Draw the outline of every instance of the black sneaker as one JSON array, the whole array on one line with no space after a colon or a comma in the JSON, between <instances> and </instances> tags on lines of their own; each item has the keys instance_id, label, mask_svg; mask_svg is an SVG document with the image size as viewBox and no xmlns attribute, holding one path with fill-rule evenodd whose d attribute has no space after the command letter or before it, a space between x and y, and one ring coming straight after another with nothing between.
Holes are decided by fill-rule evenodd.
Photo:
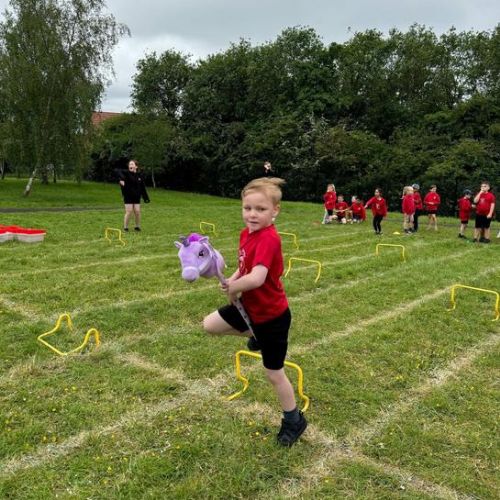
<instances>
[{"instance_id":1,"label":"black sneaker","mask_svg":"<svg viewBox=\"0 0 500 500\"><path fill-rule=\"evenodd\" d=\"M134 230L138 232L142 231L141 230L141 228L139 227L135 227Z\"/></svg>"},{"instance_id":2,"label":"black sneaker","mask_svg":"<svg viewBox=\"0 0 500 500\"><path fill-rule=\"evenodd\" d=\"M124 233L125 232L128 232L130 230L127 228L123 228Z\"/></svg>"},{"instance_id":3,"label":"black sneaker","mask_svg":"<svg viewBox=\"0 0 500 500\"><path fill-rule=\"evenodd\" d=\"M478 241L477 237L476 239L475 237L472 241L473 243L477 243Z\"/></svg>"},{"instance_id":4,"label":"black sneaker","mask_svg":"<svg viewBox=\"0 0 500 500\"><path fill-rule=\"evenodd\" d=\"M492 241L491 240L486 238L484 238L482 242L488 244Z\"/></svg>"},{"instance_id":5,"label":"black sneaker","mask_svg":"<svg viewBox=\"0 0 500 500\"><path fill-rule=\"evenodd\" d=\"M251 351L259 351L262 349L261 348L256 338L253 335L248 339L247 344L247 348Z\"/></svg>"},{"instance_id":6,"label":"black sneaker","mask_svg":"<svg viewBox=\"0 0 500 500\"><path fill-rule=\"evenodd\" d=\"M277 440L280 445L287 447L291 447L298 439L303 433L307 427L307 421L304 416L302 412L299 412L300 420L296 423L291 423L282 418L282 423L281 428L277 436Z\"/></svg>"},{"instance_id":7,"label":"black sneaker","mask_svg":"<svg viewBox=\"0 0 500 500\"><path fill-rule=\"evenodd\" d=\"M461 234L459 234L458 237L464 239L466 238L465 235Z\"/></svg>"}]
</instances>

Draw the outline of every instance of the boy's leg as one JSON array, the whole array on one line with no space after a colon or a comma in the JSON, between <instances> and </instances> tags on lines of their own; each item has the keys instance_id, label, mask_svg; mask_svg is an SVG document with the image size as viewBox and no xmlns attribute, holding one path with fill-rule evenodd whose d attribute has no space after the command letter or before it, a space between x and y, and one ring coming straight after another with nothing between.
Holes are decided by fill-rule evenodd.
<instances>
[{"instance_id":1,"label":"boy's leg","mask_svg":"<svg viewBox=\"0 0 500 500\"><path fill-rule=\"evenodd\" d=\"M274 389L279 398L283 413L282 425L277 437L279 444L289 447L298 440L307 427L307 421L301 412L297 409L293 387L285 373L283 368L276 370L265 368L266 374Z\"/></svg>"},{"instance_id":2,"label":"boy's leg","mask_svg":"<svg viewBox=\"0 0 500 500\"><path fill-rule=\"evenodd\" d=\"M214 311L203 319L203 328L205 332L211 335L231 335L243 337L250 337L251 335L249 331L241 332L235 329L228 323L223 319L218 311Z\"/></svg>"}]
</instances>

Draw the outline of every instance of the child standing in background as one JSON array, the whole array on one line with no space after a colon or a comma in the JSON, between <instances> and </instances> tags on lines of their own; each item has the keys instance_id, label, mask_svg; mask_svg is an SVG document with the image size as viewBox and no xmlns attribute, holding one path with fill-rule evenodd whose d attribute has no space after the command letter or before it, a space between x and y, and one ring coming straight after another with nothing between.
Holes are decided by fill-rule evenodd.
<instances>
[{"instance_id":1,"label":"child standing in background","mask_svg":"<svg viewBox=\"0 0 500 500\"><path fill-rule=\"evenodd\" d=\"M334 184L328 184L326 193L323 195L325 211L323 220L321 224L327 224L331 222L333 215L337 198Z\"/></svg>"},{"instance_id":2,"label":"child standing in background","mask_svg":"<svg viewBox=\"0 0 500 500\"><path fill-rule=\"evenodd\" d=\"M296 405L294 390L284 370L284 365L288 344L288 333L291 322L291 315L287 299L280 278L283 272L283 260L280 238L273 223L280 210L282 179L269 177L252 180L242 191L242 215L246 228L240 233L239 256L239 267L221 288L227 293L230 303L213 312L204 318L203 325L205 332L216 335L240 335L251 337L247 324L233 303L236 297L240 294L242 303L249 317L256 341L252 350L260 349L266 375L278 397L283 411L282 426L277 436L278 444L289 447L298 439L307 427L307 421Z\"/></svg>"},{"instance_id":3,"label":"child standing in background","mask_svg":"<svg viewBox=\"0 0 500 500\"><path fill-rule=\"evenodd\" d=\"M424 199L424 203L428 216L429 220L427 228L428 230L434 226L434 230L438 231L437 230L437 212L441 201L438 193L437 192L437 185L431 185L430 190L426 195Z\"/></svg>"},{"instance_id":4,"label":"child standing in background","mask_svg":"<svg viewBox=\"0 0 500 500\"><path fill-rule=\"evenodd\" d=\"M405 186L403 192L402 206L403 218L403 229L406 234L413 234L413 227L415 208L415 203L414 194L412 186Z\"/></svg>"},{"instance_id":5,"label":"child standing in background","mask_svg":"<svg viewBox=\"0 0 500 500\"><path fill-rule=\"evenodd\" d=\"M422 198L419 191L420 187L419 184L414 183L412 186L414 193L413 193L415 204L415 209L413 227L413 231L416 232L418 231L419 223L418 225L419 220L419 216L422 214L423 206Z\"/></svg>"},{"instance_id":6,"label":"child standing in background","mask_svg":"<svg viewBox=\"0 0 500 500\"><path fill-rule=\"evenodd\" d=\"M490 183L484 180L481 184L480 190L474 198L474 203L476 206L476 218L473 242L490 243L490 225L495 213L495 196L490 191Z\"/></svg>"},{"instance_id":7,"label":"child standing in background","mask_svg":"<svg viewBox=\"0 0 500 500\"><path fill-rule=\"evenodd\" d=\"M382 196L382 192L380 188L376 188L374 195L365 205L365 209L371 207L372 212L373 216L373 227L376 235L382 235L381 226L381 222L383 218L387 215L387 205L385 200Z\"/></svg>"},{"instance_id":8,"label":"child standing in background","mask_svg":"<svg viewBox=\"0 0 500 500\"><path fill-rule=\"evenodd\" d=\"M471 212L472 208L472 201L471 203L472 192L466 188L464 191L464 196L458 200L458 205L460 224L459 233L458 238L466 238L465 234L464 234L467 227Z\"/></svg>"}]
</instances>

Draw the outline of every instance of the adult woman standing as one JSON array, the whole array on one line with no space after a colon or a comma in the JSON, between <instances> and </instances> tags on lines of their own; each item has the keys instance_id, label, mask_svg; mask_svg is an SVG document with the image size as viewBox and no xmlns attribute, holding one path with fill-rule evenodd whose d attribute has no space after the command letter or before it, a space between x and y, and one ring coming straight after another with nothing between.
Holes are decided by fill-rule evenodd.
<instances>
[{"instance_id":1,"label":"adult woman standing","mask_svg":"<svg viewBox=\"0 0 500 500\"><path fill-rule=\"evenodd\" d=\"M115 171L119 179L125 206L124 227L124 231L128 231L128 227L129 221L133 212L135 219L135 231L141 231L140 225L141 219L140 201L142 196L145 203L149 203L150 201L143 179L142 174L138 171L139 167L136 160L130 160L128 164L128 170L118 169Z\"/></svg>"}]
</instances>

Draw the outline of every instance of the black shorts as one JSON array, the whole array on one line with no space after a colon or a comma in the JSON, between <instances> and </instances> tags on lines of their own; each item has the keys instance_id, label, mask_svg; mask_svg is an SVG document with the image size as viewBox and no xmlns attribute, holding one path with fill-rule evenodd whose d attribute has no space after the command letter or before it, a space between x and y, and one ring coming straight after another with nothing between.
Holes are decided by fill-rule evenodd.
<instances>
[{"instance_id":1,"label":"black shorts","mask_svg":"<svg viewBox=\"0 0 500 500\"><path fill-rule=\"evenodd\" d=\"M128 196L124 197L124 204L132 204L136 205L140 204L141 200L140 197L139 197Z\"/></svg>"},{"instance_id":2,"label":"black shorts","mask_svg":"<svg viewBox=\"0 0 500 500\"><path fill-rule=\"evenodd\" d=\"M480 215L476 214L475 223L475 228L480 229L489 229L490 227L491 221L492 219L484 215Z\"/></svg>"},{"instance_id":3,"label":"black shorts","mask_svg":"<svg viewBox=\"0 0 500 500\"><path fill-rule=\"evenodd\" d=\"M328 215L331 216L333 215L333 209L326 209Z\"/></svg>"},{"instance_id":4,"label":"black shorts","mask_svg":"<svg viewBox=\"0 0 500 500\"><path fill-rule=\"evenodd\" d=\"M460 220L461 224L466 225L468 225L468 220L461 220L461 222Z\"/></svg>"},{"instance_id":5,"label":"black shorts","mask_svg":"<svg viewBox=\"0 0 500 500\"><path fill-rule=\"evenodd\" d=\"M264 367L273 370L278 370L284 367L288 344L288 333L291 323L291 313L288 307L285 312L278 317L264 323L256 324L251 325L256 338L260 346ZM236 330L242 332L247 331L248 328L235 305L226 305L217 310L224 320Z\"/></svg>"}]
</instances>

